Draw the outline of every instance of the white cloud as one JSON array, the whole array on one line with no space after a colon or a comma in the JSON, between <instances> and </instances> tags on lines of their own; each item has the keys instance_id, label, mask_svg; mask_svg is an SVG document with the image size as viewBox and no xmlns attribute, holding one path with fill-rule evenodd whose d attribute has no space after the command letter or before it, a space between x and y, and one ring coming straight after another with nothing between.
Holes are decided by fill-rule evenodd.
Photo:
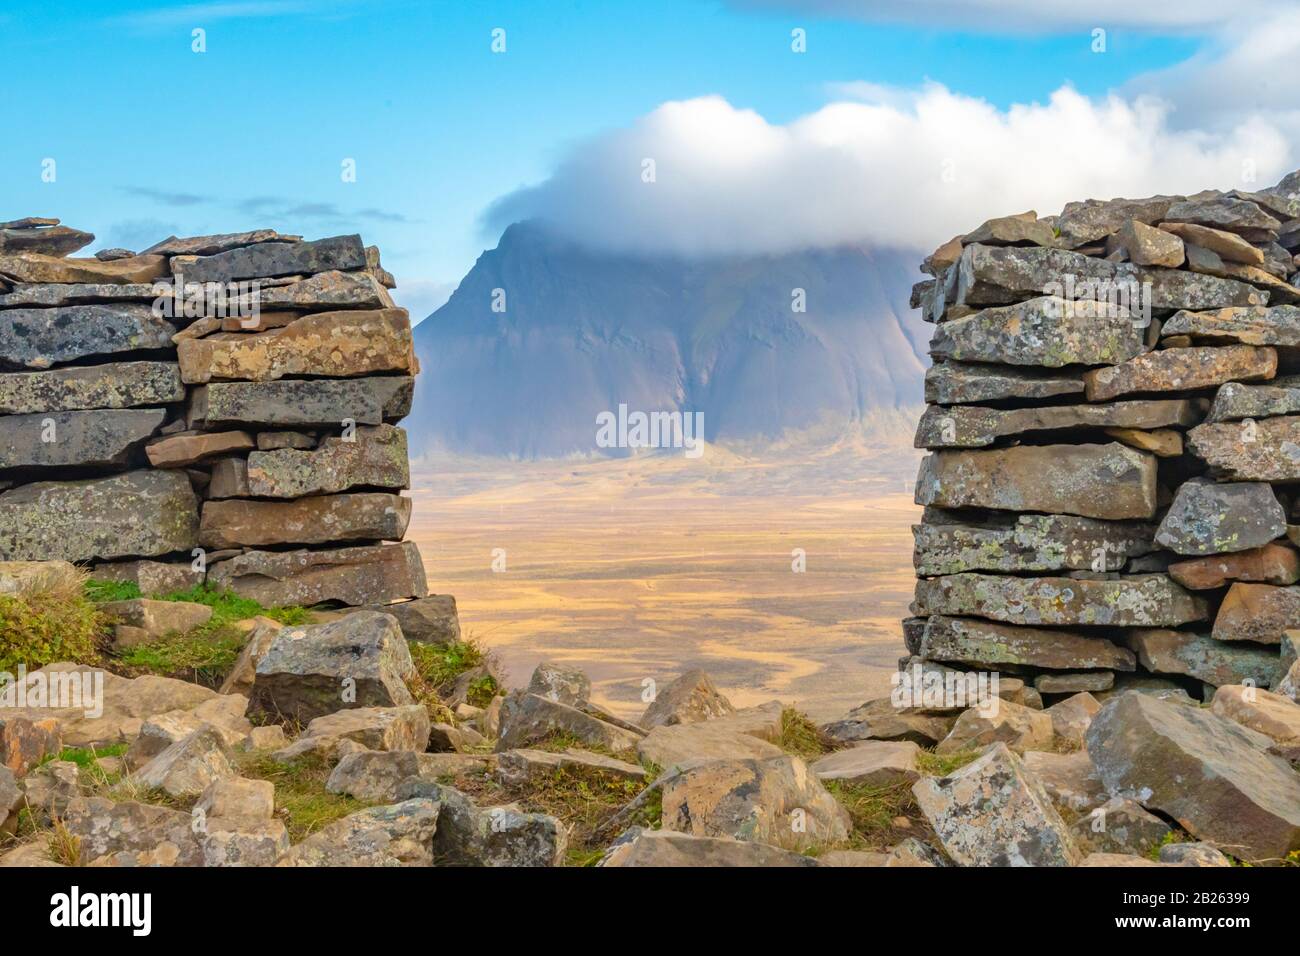
<instances>
[{"instance_id":1,"label":"white cloud","mask_svg":"<svg viewBox=\"0 0 1300 956\"><path fill-rule=\"evenodd\" d=\"M928 248L993 216L1035 209L1042 215L1057 212L1069 200L1241 187L1243 163L1252 160L1260 176L1255 188L1280 178L1296 162L1292 144L1277 126L1258 115L1214 132L1172 126L1170 105L1154 97L1089 99L1064 87L1043 104L1015 105L1006 111L935 84L911 93L854 84L839 89L868 100L835 102L783 126L715 96L665 103L629 128L609 133L575 149L543 184L506 196L490 209L486 221L495 228L528 216L548 220L572 237L604 248L688 254L772 252L856 242ZM642 182L643 161L655 160L656 182Z\"/></svg>"},{"instance_id":2,"label":"white cloud","mask_svg":"<svg viewBox=\"0 0 1300 956\"><path fill-rule=\"evenodd\" d=\"M1140 29L1195 30L1221 26L1296 8L1296 0L1237 0L1229 5L1218 0L1179 0L1175 2L1143 2L1139 0L949 0L729 0L733 7L758 11L916 24L930 28L966 28L1031 32L1076 29L1131 27Z\"/></svg>"}]
</instances>

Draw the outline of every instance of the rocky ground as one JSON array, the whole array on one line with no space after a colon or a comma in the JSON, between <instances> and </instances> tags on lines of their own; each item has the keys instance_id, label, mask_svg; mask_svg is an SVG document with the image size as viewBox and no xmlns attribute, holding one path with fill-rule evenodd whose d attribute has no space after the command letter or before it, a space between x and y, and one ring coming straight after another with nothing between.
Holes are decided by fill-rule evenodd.
<instances>
[{"instance_id":1,"label":"rocky ground","mask_svg":"<svg viewBox=\"0 0 1300 956\"><path fill-rule=\"evenodd\" d=\"M1043 709L1040 694L1013 677L1001 680L996 708L898 707L888 699L871 701L823 728L778 702L736 710L703 671L690 671L657 692L635 724L593 704L583 673L543 663L525 688L499 687L492 660L460 636L444 599L398 606L404 620L380 610L301 611L236 619L220 603L169 601L170 647L184 646L174 624L197 605L232 618L222 626L243 636L239 654L222 675L200 667L181 680L111 654L91 663L56 663L27 676L31 691L51 678L105 667L102 714L9 697L0 714L0 866L428 866L754 866L1215 865L1300 863L1300 705L1295 704L1297 668L1276 693L1225 685L1207 707L1168 690L1079 693ZM0 595L19 595L42 566L0 565ZM181 661L157 657L154 669L182 673Z\"/></svg>"}]
</instances>

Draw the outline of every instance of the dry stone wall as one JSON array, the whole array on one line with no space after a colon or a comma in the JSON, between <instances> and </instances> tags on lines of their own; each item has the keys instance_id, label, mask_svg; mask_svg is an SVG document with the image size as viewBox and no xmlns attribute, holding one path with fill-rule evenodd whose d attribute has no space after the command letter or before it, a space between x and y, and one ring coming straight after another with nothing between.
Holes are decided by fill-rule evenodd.
<instances>
[{"instance_id":1,"label":"dry stone wall","mask_svg":"<svg viewBox=\"0 0 1300 956\"><path fill-rule=\"evenodd\" d=\"M926 509L914 529L917 583L912 617L903 623L909 665L1002 671L1029 680L1040 693L1104 692L1134 686L1180 688L1198 697L1228 683L1275 687L1295 659L1300 608L1300 286L1300 177L1297 171L1270 189L1071 203L1057 216L1021 215L995 219L939 248L921 268L932 277L914 287L913 302L934 325L924 413L914 443L925 450L914 499Z\"/></svg>"},{"instance_id":2,"label":"dry stone wall","mask_svg":"<svg viewBox=\"0 0 1300 956\"><path fill-rule=\"evenodd\" d=\"M416 368L409 317L389 296L395 282L357 234L308 241L269 230L164 240L140 253L111 249L88 259L69 257L95 238L48 218L0 223L0 560L70 560L91 568L96 578L136 581L146 594L181 590L206 582L272 606L321 604L368 605L425 597L429 591L417 546L402 541L411 512L406 435L397 423L410 411Z\"/></svg>"}]
</instances>

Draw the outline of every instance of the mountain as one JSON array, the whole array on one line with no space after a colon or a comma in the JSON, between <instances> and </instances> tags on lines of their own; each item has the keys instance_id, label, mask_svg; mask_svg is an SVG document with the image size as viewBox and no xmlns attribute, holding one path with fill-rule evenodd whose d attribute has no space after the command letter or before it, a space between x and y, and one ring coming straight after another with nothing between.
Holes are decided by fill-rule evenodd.
<instances>
[{"instance_id":1,"label":"mountain","mask_svg":"<svg viewBox=\"0 0 1300 956\"><path fill-rule=\"evenodd\" d=\"M928 328L907 305L918 254L843 246L775 256L697 259L606 254L590 250L531 222L508 226L495 249L484 252L446 304L417 326L414 335L421 366L413 412L406 422L414 456L439 451L529 458L610 453L596 446L597 415L627 406L628 410L702 412L705 439L710 442L770 440L813 426L860 424L921 401ZM807 311L792 310L796 289L803 289Z\"/></svg>"}]
</instances>

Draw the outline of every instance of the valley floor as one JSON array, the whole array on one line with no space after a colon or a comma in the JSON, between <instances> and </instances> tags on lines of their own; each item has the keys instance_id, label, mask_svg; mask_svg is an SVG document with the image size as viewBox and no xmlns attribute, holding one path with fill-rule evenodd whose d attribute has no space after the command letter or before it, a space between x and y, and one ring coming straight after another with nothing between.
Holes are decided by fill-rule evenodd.
<instances>
[{"instance_id":1,"label":"valley floor","mask_svg":"<svg viewBox=\"0 0 1300 956\"><path fill-rule=\"evenodd\" d=\"M913 591L910 524L920 517L910 492L917 459L902 449L868 455L861 451L758 461L710 448L702 460L666 457L575 462L425 461L413 477L414 515L408 535L423 551L432 592L456 595L464 634L478 640L506 666L508 681L523 682L539 660L551 659L581 668L592 677L595 699L625 718L639 717L647 678L662 686L688 667L705 668L739 707L779 698L823 721L837 717L868 698L888 693L888 676L902 652L900 625ZM798 548L805 554L806 571L794 572Z\"/></svg>"}]
</instances>

